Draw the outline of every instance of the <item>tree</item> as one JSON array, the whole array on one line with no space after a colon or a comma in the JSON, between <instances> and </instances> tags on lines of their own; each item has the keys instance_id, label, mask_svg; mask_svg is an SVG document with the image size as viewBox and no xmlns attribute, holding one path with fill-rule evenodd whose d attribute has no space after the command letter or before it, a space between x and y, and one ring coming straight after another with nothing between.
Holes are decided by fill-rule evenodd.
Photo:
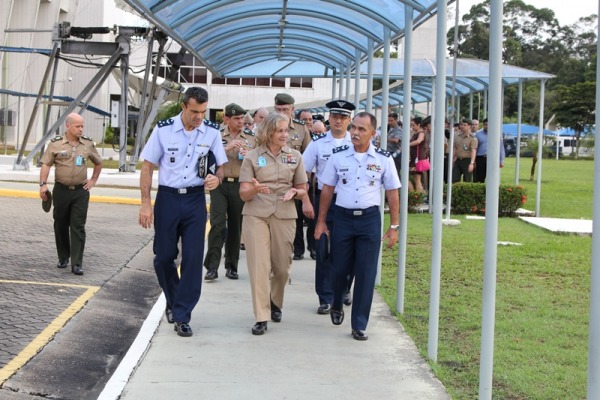
<instances>
[{"instance_id":1,"label":"tree","mask_svg":"<svg viewBox=\"0 0 600 400\"><path fill-rule=\"evenodd\" d=\"M564 127L570 127L576 132L577 148L576 157L577 157L581 135L585 128L594 124L595 116L595 101L596 81L589 81L575 84L571 86L561 86L557 88L557 97L555 107L556 120Z\"/></svg>"}]
</instances>

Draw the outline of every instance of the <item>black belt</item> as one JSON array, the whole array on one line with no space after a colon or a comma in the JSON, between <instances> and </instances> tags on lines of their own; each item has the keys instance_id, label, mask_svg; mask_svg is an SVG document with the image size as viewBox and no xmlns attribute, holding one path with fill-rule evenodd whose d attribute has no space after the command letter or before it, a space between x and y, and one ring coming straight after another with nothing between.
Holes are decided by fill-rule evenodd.
<instances>
[{"instance_id":1,"label":"black belt","mask_svg":"<svg viewBox=\"0 0 600 400\"><path fill-rule=\"evenodd\" d=\"M72 185L66 185L59 182L55 182L55 184L59 186L68 190L73 191L77 189L83 188L84 184Z\"/></svg>"},{"instance_id":2,"label":"black belt","mask_svg":"<svg viewBox=\"0 0 600 400\"><path fill-rule=\"evenodd\" d=\"M239 180L239 178L237 177L225 177L223 180L223 182L231 182L229 183L238 182Z\"/></svg>"},{"instance_id":3,"label":"black belt","mask_svg":"<svg viewBox=\"0 0 600 400\"><path fill-rule=\"evenodd\" d=\"M336 212L340 212L348 215L357 216L363 216L379 212L379 206L372 206L365 209L349 209L338 206L336 210Z\"/></svg>"},{"instance_id":4,"label":"black belt","mask_svg":"<svg viewBox=\"0 0 600 400\"><path fill-rule=\"evenodd\" d=\"M186 188L174 188L166 186L160 185L159 184L158 190L161 191L176 194L189 194L204 191L204 185L188 187Z\"/></svg>"}]
</instances>

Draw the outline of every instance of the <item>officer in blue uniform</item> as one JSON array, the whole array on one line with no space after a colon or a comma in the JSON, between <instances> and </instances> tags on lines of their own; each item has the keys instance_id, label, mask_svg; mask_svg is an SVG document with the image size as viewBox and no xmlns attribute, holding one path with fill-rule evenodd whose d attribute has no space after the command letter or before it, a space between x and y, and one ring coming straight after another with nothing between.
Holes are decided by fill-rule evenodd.
<instances>
[{"instance_id":1,"label":"officer in blue uniform","mask_svg":"<svg viewBox=\"0 0 600 400\"><path fill-rule=\"evenodd\" d=\"M303 154L303 160L308 175L316 168L317 185L314 196L314 210L308 195L303 200L303 212L311 219L318 219L318 214L321 191L323 187L322 180L326 165L335 148L346 145L352 145L350 134L347 130L351 120L351 115L355 107L352 103L342 100L335 100L326 104L330 113L330 131L314 137ZM318 314L326 314L330 312L333 301L332 273L331 258L336 256L332 252L329 256L323 253L324 244L319 242L328 239L320 238L316 247L317 251L315 274L315 290L319 300ZM326 219L328 230L333 233L334 207L330 207ZM351 279L348 286L348 292L351 284Z\"/></svg>"},{"instance_id":2,"label":"officer in blue uniform","mask_svg":"<svg viewBox=\"0 0 600 400\"><path fill-rule=\"evenodd\" d=\"M174 329L179 336L192 336L193 332L189 325L192 311L199 299L201 290L205 229L207 216L205 190L213 190L223 181L222 165L228 161L222 144L218 125L203 119L208 107L208 93L203 88L192 87L186 90L182 103L182 111L177 117L158 122L140 156L144 160L140 175L141 203L139 214L139 224L148 229L154 221L155 230L154 249L154 265L159 283L166 297L167 307L165 313L168 323L175 323ZM150 194L154 167L159 167L159 185L153 211ZM181 269L179 277L175 263L178 253L178 243L181 238L182 246Z\"/></svg>"},{"instance_id":3,"label":"officer in blue uniform","mask_svg":"<svg viewBox=\"0 0 600 400\"><path fill-rule=\"evenodd\" d=\"M398 238L399 204L398 190L401 186L393 159L388 152L375 147L370 143L376 132L377 120L371 113L361 112L354 117L351 130L352 146L343 145L333 150L333 154L329 159L322 177L323 186L320 199L319 214L314 238L319 238L323 233L330 234L326 222L327 213L330 206L335 207L334 232L331 238L331 252L336 255L333 259L334 275L334 290L333 303L330 315L333 325L340 325L344 320L343 299L349 273L353 272L355 276L354 289L354 300L351 317L352 337L357 340L367 340L366 328L368 323L374 290L381 239L381 220L380 216L381 188L385 189L390 212L390 225L382 239L387 239L389 248L393 247ZM331 205L334 189L337 193L335 205Z\"/></svg>"}]
</instances>

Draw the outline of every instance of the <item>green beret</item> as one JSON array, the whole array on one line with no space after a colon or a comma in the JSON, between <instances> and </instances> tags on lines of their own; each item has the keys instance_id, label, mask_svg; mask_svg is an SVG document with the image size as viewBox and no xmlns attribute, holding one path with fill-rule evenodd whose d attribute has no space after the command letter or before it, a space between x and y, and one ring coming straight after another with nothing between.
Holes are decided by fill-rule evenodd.
<instances>
[{"instance_id":1,"label":"green beret","mask_svg":"<svg viewBox=\"0 0 600 400\"><path fill-rule=\"evenodd\" d=\"M224 113L226 117L230 117L234 116L241 115L243 116L246 112L242 107L234 103L233 103L226 105Z\"/></svg>"},{"instance_id":2,"label":"green beret","mask_svg":"<svg viewBox=\"0 0 600 400\"><path fill-rule=\"evenodd\" d=\"M283 105L292 104L292 106L295 102L295 100L291 95L283 93L278 93L275 97L275 105Z\"/></svg>"}]
</instances>

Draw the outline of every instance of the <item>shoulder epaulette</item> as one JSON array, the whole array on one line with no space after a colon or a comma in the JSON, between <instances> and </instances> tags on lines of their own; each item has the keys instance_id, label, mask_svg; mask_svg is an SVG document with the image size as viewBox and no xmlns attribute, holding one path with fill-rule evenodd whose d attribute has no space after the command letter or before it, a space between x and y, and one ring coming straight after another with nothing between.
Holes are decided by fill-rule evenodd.
<instances>
[{"instance_id":1,"label":"shoulder epaulette","mask_svg":"<svg viewBox=\"0 0 600 400\"><path fill-rule=\"evenodd\" d=\"M391 155L391 153L376 146L375 151L378 153L383 155L387 157L390 157Z\"/></svg>"},{"instance_id":2,"label":"shoulder epaulette","mask_svg":"<svg viewBox=\"0 0 600 400\"><path fill-rule=\"evenodd\" d=\"M168 118L170 119L162 120L158 121L157 124L159 128L160 128L171 125L175 122L174 121L172 118Z\"/></svg>"},{"instance_id":3,"label":"shoulder epaulette","mask_svg":"<svg viewBox=\"0 0 600 400\"><path fill-rule=\"evenodd\" d=\"M82 136L81 138L89 141L93 141L91 138L86 136Z\"/></svg>"},{"instance_id":4,"label":"shoulder epaulette","mask_svg":"<svg viewBox=\"0 0 600 400\"><path fill-rule=\"evenodd\" d=\"M332 151L334 154L348 149L349 147L349 145L344 145L337 147L332 150Z\"/></svg>"},{"instance_id":5,"label":"shoulder epaulette","mask_svg":"<svg viewBox=\"0 0 600 400\"><path fill-rule=\"evenodd\" d=\"M225 126L221 126L220 129L221 134L223 131L224 133L225 127Z\"/></svg>"},{"instance_id":6,"label":"shoulder epaulette","mask_svg":"<svg viewBox=\"0 0 600 400\"><path fill-rule=\"evenodd\" d=\"M312 140L314 141L319 140L327 136L326 132L319 134L311 133Z\"/></svg>"},{"instance_id":7,"label":"shoulder epaulette","mask_svg":"<svg viewBox=\"0 0 600 400\"><path fill-rule=\"evenodd\" d=\"M50 140L52 141L50 142L55 142L62 139L62 136L56 136Z\"/></svg>"},{"instance_id":8,"label":"shoulder epaulette","mask_svg":"<svg viewBox=\"0 0 600 400\"><path fill-rule=\"evenodd\" d=\"M254 136L254 132L251 130L247 128L244 128L243 131L243 133L247 135Z\"/></svg>"},{"instance_id":9,"label":"shoulder epaulette","mask_svg":"<svg viewBox=\"0 0 600 400\"><path fill-rule=\"evenodd\" d=\"M291 120L295 123L302 125L305 125L305 122L301 120L297 119L296 119Z\"/></svg>"},{"instance_id":10,"label":"shoulder epaulette","mask_svg":"<svg viewBox=\"0 0 600 400\"><path fill-rule=\"evenodd\" d=\"M220 125L219 124L205 119L204 122L204 124L208 126L218 130L220 129Z\"/></svg>"}]
</instances>

